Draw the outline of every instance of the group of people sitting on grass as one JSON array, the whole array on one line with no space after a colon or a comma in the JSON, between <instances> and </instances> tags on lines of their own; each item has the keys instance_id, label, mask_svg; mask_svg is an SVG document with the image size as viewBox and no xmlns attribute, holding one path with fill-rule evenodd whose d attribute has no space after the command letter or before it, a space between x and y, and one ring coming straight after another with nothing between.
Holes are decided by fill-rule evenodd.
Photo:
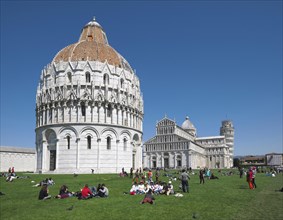
<instances>
[{"instance_id":1,"label":"group of people sitting on grass","mask_svg":"<svg viewBox=\"0 0 283 220\"><path fill-rule=\"evenodd\" d=\"M98 186L97 188L93 186L91 187L87 186L89 185L87 183L82 190L81 188L81 192L77 192L77 195L78 199L89 199L94 197L101 198L105 198L109 196L109 191L105 184L98 184Z\"/></svg>"},{"instance_id":2,"label":"group of people sitting on grass","mask_svg":"<svg viewBox=\"0 0 283 220\"><path fill-rule=\"evenodd\" d=\"M95 197L100 197L104 198L109 196L109 191L105 184L99 184L97 188L93 186L91 187L88 186L88 184L85 184L85 185L80 191L76 192L71 192L66 185L62 185L59 190L59 194L54 197L54 198L59 199L63 199L71 197L76 197L81 200L81 199L86 200L84 199L89 199ZM39 200L43 200L50 199L51 197L51 195L49 195L48 184L43 184L39 193L39 197L38 198Z\"/></svg>"},{"instance_id":3,"label":"group of people sitting on grass","mask_svg":"<svg viewBox=\"0 0 283 220\"><path fill-rule=\"evenodd\" d=\"M148 192L152 192L154 194L162 194L167 195L174 194L174 189L173 185L171 181L168 182L168 184L164 182L160 182L160 181L154 183L153 181L147 182L140 181L139 183L134 182L130 190L130 195L147 194Z\"/></svg>"}]
</instances>

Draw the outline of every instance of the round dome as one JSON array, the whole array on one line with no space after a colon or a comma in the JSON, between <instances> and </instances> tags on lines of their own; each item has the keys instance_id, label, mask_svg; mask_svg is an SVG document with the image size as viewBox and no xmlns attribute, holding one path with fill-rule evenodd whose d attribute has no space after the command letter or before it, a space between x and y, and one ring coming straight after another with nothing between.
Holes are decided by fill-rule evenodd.
<instances>
[{"instance_id":1,"label":"round dome","mask_svg":"<svg viewBox=\"0 0 283 220\"><path fill-rule=\"evenodd\" d=\"M189 117L187 116L181 127L183 128L181 129L188 130L196 130L194 126L189 119Z\"/></svg>"},{"instance_id":2,"label":"round dome","mask_svg":"<svg viewBox=\"0 0 283 220\"><path fill-rule=\"evenodd\" d=\"M61 61L97 61L104 62L107 60L108 64L118 67L123 68L129 71L133 72L129 64L116 50L111 47L108 43L107 37L100 24L94 19L86 24L82 30L79 41L66 47L59 51L55 57L54 56L53 62L57 63Z\"/></svg>"}]
</instances>

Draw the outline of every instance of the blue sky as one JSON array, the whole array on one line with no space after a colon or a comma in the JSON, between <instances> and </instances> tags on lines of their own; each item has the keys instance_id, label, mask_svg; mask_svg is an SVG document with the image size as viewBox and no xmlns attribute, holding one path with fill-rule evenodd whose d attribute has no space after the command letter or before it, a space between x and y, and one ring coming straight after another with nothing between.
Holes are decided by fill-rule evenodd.
<instances>
[{"instance_id":1,"label":"blue sky","mask_svg":"<svg viewBox=\"0 0 283 220\"><path fill-rule=\"evenodd\" d=\"M198 137L218 135L222 120L232 119L235 129L235 155L262 154L273 152L282 152L282 1L137 1L133 2L123 1L45 1L1 1L1 146L35 147L35 97L41 71L53 58L59 50L68 45L78 41L82 27L95 16L106 32L110 45L125 57L134 69L139 77L145 105L144 126L144 142L155 135L155 123L166 115L181 125L187 115L197 129Z\"/></svg>"}]
</instances>

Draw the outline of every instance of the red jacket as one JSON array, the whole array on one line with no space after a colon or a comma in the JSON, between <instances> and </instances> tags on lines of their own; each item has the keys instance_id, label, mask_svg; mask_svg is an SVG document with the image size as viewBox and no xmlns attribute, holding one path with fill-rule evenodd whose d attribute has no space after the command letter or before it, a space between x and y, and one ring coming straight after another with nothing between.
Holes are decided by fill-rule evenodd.
<instances>
[{"instance_id":1,"label":"red jacket","mask_svg":"<svg viewBox=\"0 0 283 220\"><path fill-rule=\"evenodd\" d=\"M84 187L81 192L82 193L82 197L85 198L86 198L91 194L92 194L91 190L87 187Z\"/></svg>"}]
</instances>

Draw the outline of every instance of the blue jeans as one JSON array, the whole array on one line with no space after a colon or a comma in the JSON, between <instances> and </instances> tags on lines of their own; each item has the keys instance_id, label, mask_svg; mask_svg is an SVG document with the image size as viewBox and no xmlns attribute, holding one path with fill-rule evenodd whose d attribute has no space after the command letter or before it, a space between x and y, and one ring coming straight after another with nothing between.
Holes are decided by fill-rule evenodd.
<instances>
[{"instance_id":1,"label":"blue jeans","mask_svg":"<svg viewBox=\"0 0 283 220\"><path fill-rule=\"evenodd\" d=\"M189 189L188 180L182 180L182 188L183 192L189 192Z\"/></svg>"}]
</instances>

